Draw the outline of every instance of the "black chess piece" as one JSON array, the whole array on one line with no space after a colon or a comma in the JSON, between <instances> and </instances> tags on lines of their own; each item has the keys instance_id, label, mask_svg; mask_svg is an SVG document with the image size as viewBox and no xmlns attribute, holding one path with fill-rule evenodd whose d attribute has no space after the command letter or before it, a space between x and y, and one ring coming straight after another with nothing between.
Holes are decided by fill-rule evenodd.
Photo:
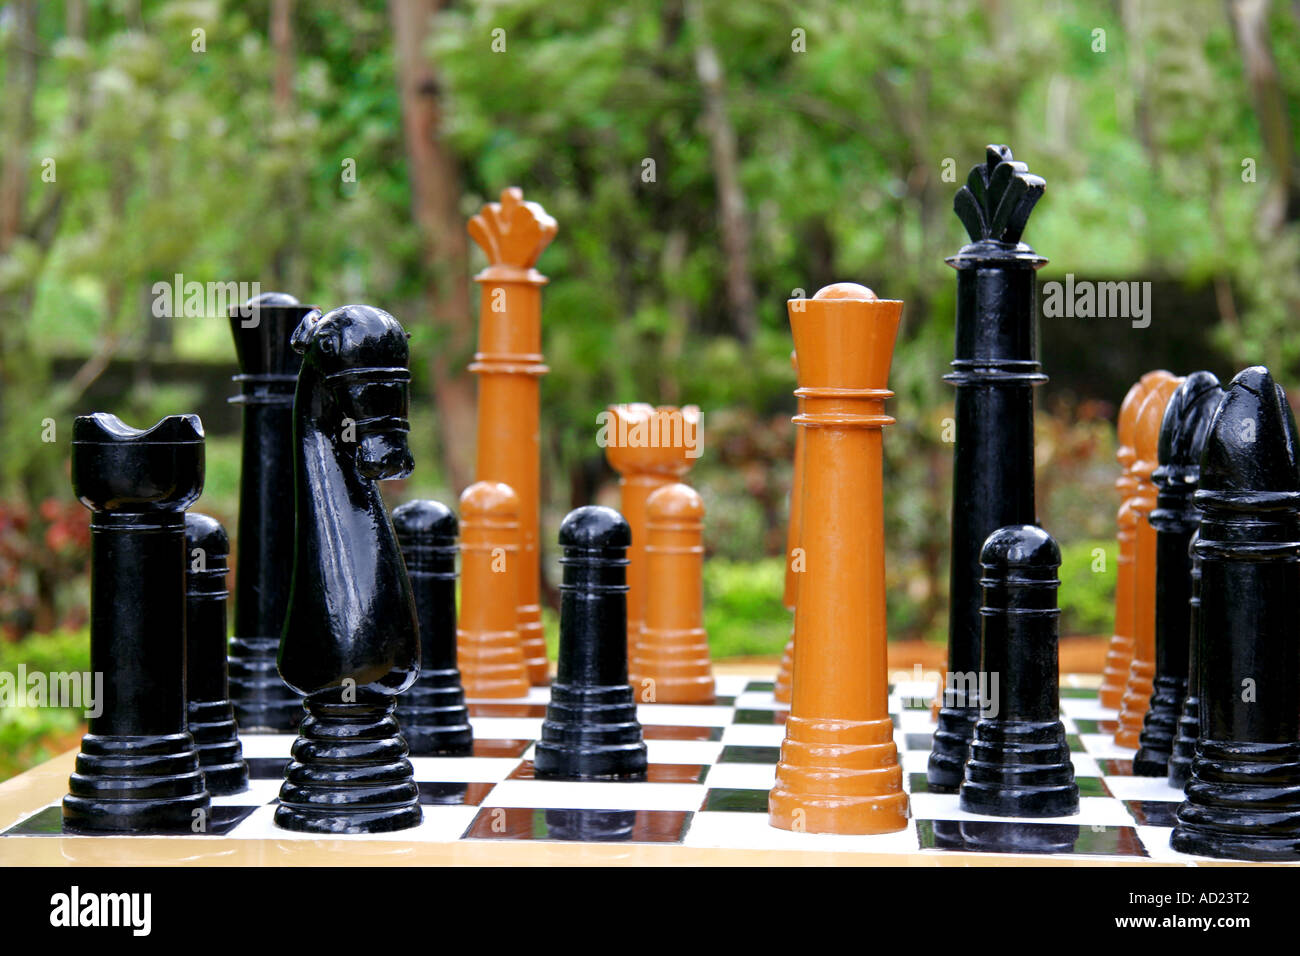
<instances>
[{"instance_id":1,"label":"black chess piece","mask_svg":"<svg viewBox=\"0 0 1300 956\"><path fill-rule=\"evenodd\" d=\"M263 293L231 309L229 318L241 374L234 376L241 393L230 400L242 408L242 444L238 529L239 563L235 581L234 636L229 645L229 679L239 727L246 732L289 732L296 729L303 713L301 699L286 686L275 667L290 588L293 556L293 399L301 357L290 345L291 334L314 307L301 304L289 294Z\"/></svg>"},{"instance_id":2,"label":"black chess piece","mask_svg":"<svg viewBox=\"0 0 1300 956\"><path fill-rule=\"evenodd\" d=\"M1030 213L1046 188L1044 180L1029 173L1006 146L988 146L986 162L974 168L953 204L972 241L946 262L957 270L956 355L944 380L956 387L948 661L948 673L927 773L930 790L950 793L958 788L980 705L974 679L980 666L980 551L989 534L1004 526L1035 523L1033 409L1033 389L1047 381L1037 360L1035 271L1047 262L1020 239Z\"/></svg>"},{"instance_id":3,"label":"black chess piece","mask_svg":"<svg viewBox=\"0 0 1300 956\"><path fill-rule=\"evenodd\" d=\"M71 472L75 495L91 512L91 669L103 677L100 715L90 720L63 805L64 829L95 832L203 832L211 808L195 744L186 724L185 597L185 509L201 495L204 476L204 434L197 415L168 416L146 431L131 428L109 413L77 417L74 425Z\"/></svg>"},{"instance_id":4,"label":"black chess piece","mask_svg":"<svg viewBox=\"0 0 1300 956\"><path fill-rule=\"evenodd\" d=\"M225 528L211 516L190 511L185 515L186 655L188 728L195 741L208 791L213 796L235 794L248 789L249 771L243 757L227 679L227 584L229 543Z\"/></svg>"},{"instance_id":5,"label":"black chess piece","mask_svg":"<svg viewBox=\"0 0 1300 956\"><path fill-rule=\"evenodd\" d=\"M557 673L534 759L535 775L540 778L583 780L644 780L647 769L647 754L628 677L626 637L626 551L631 539L630 527L619 513L607 507L589 506L572 510L562 523L558 536L562 551L560 643Z\"/></svg>"},{"instance_id":6,"label":"black chess piece","mask_svg":"<svg viewBox=\"0 0 1300 956\"><path fill-rule=\"evenodd\" d=\"M409 576L417 610L421 649L421 669L416 681L401 698L396 714L410 751L413 756L455 756L472 754L472 735L456 653L456 564L458 525L455 514L447 506L432 500L415 500L395 508L392 519Z\"/></svg>"},{"instance_id":7,"label":"black chess piece","mask_svg":"<svg viewBox=\"0 0 1300 956\"><path fill-rule=\"evenodd\" d=\"M1034 818L1067 816L1079 811L1079 794L1059 709L1058 627L1057 589L1060 552L1055 540L1038 526L1022 525L999 529L990 535L982 551L982 669L986 689L980 700L985 713L975 726L960 794L961 809L987 815Z\"/></svg>"},{"instance_id":8,"label":"black chess piece","mask_svg":"<svg viewBox=\"0 0 1300 956\"><path fill-rule=\"evenodd\" d=\"M1189 631L1188 676L1187 690L1182 703L1168 765L1168 783L1179 790L1184 789L1190 777L1196 742L1199 735L1199 667L1200 647L1201 561L1195 550L1200 534L1194 531L1189 543L1190 571L1188 626Z\"/></svg>"},{"instance_id":9,"label":"black chess piece","mask_svg":"<svg viewBox=\"0 0 1300 956\"><path fill-rule=\"evenodd\" d=\"M1158 448L1158 465L1151 477L1157 488L1157 505L1148 518L1156 534L1156 572L1155 671L1153 689L1133 763L1133 773L1138 776L1167 776L1181 708L1187 692L1190 642L1191 559L1188 545L1201 518L1192 501L1199 477L1200 459L1213 415L1225 393L1211 372L1201 371L1189 374L1169 399L1161 425Z\"/></svg>"},{"instance_id":10,"label":"black chess piece","mask_svg":"<svg viewBox=\"0 0 1300 956\"><path fill-rule=\"evenodd\" d=\"M279 671L292 690L305 697L305 712L273 819L283 828L320 833L371 833L398 830L418 825L422 818L411 762L394 713L395 699L415 681L421 660L414 598L392 523L378 491L378 480L407 476L414 467L407 444L409 391L407 335L394 317L372 306L352 305L304 317L291 342L304 356L294 403L295 544L292 585L279 656Z\"/></svg>"},{"instance_id":11,"label":"black chess piece","mask_svg":"<svg viewBox=\"0 0 1300 956\"><path fill-rule=\"evenodd\" d=\"M1300 860L1300 622L1294 603L1300 586L1300 440L1287 398L1264 367L1251 367L1236 375L1214 418L1201 461L1200 484L1193 501L1202 513L1196 549L1202 565L1199 656L1200 730L1184 800L1178 810L1170 845L1178 851L1222 858L1278 862Z\"/></svg>"}]
</instances>

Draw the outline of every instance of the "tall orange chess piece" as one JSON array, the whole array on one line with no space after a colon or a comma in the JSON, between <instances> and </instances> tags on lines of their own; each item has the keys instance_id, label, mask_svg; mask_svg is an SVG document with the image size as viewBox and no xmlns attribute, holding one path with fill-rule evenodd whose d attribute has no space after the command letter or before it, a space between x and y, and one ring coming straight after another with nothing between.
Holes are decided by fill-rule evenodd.
<instances>
[{"instance_id":1,"label":"tall orange chess piece","mask_svg":"<svg viewBox=\"0 0 1300 956\"><path fill-rule=\"evenodd\" d=\"M621 512L632 532L632 543L627 552L627 628L629 675L639 699L638 675L635 668L636 648L644 621L647 586L645 545L646 541L646 502L653 492L684 477L694 463L694 455L698 454L699 410L697 406L651 406L645 402L609 406L605 454L610 465L620 476Z\"/></svg>"},{"instance_id":2,"label":"tall orange chess piece","mask_svg":"<svg viewBox=\"0 0 1300 956\"><path fill-rule=\"evenodd\" d=\"M1131 469L1137 457L1133 444L1137 417L1142 401L1153 387L1162 381L1173 378L1172 374L1163 370L1155 370L1145 374L1130 388L1120 407L1117 424L1118 446L1116 456L1122 470L1114 485L1122 498L1117 515L1117 556L1114 630L1108 648L1099 699L1102 706L1119 710L1133 653L1135 551L1136 543L1136 513L1132 510L1131 500L1138 486Z\"/></svg>"},{"instance_id":3,"label":"tall orange chess piece","mask_svg":"<svg viewBox=\"0 0 1300 956\"><path fill-rule=\"evenodd\" d=\"M1156 559L1156 532L1149 522L1150 512L1156 507L1157 489L1152 480L1152 474L1157 466L1159 434L1165 409L1173 393L1184 380L1180 377L1171 377L1155 383L1139 407L1134 430L1135 459L1133 465L1135 488L1131 503L1136 525L1134 591L1134 649L1120 711L1115 741L1119 745L1136 749L1153 688L1155 669Z\"/></svg>"},{"instance_id":4,"label":"tall orange chess piece","mask_svg":"<svg viewBox=\"0 0 1300 956\"><path fill-rule=\"evenodd\" d=\"M540 459L539 380L548 370L541 351L541 288L548 280L532 267L556 234L558 224L536 203L523 201L521 190L513 187L503 190L500 203L489 203L468 223L469 234L487 255L489 265L474 278L482 286L478 348L469 370L479 376L476 480L505 482L518 494L521 544L519 575L518 622L531 683L545 685L548 677L540 604L539 526L540 522L539 481Z\"/></svg>"},{"instance_id":5,"label":"tall orange chess piece","mask_svg":"<svg viewBox=\"0 0 1300 956\"><path fill-rule=\"evenodd\" d=\"M795 568L796 556L794 552L800 545L801 506L803 463L805 441L803 428L796 427L794 455L787 531L785 565L785 578L782 602L784 607L793 613L797 605L798 581L803 566L800 558L800 571ZM781 663L774 686L774 697L778 702L789 703L791 699L794 652L794 629L792 624L791 635L784 648ZM804 410L802 398L797 398L797 413L801 416ZM798 366L796 353L791 353L792 366L797 374Z\"/></svg>"},{"instance_id":6,"label":"tall orange chess piece","mask_svg":"<svg viewBox=\"0 0 1300 956\"><path fill-rule=\"evenodd\" d=\"M518 593L520 560L519 498L509 486L498 482L478 482L467 488L460 498L461 560L461 603L457 633L457 657L465 694L469 698L509 698L526 696L530 685L518 624L517 606L503 596Z\"/></svg>"},{"instance_id":7,"label":"tall orange chess piece","mask_svg":"<svg viewBox=\"0 0 1300 956\"><path fill-rule=\"evenodd\" d=\"M646 501L646 525L645 548L646 571L653 593L647 596L642 631L637 645L634 671L641 681L636 699L647 700L647 690L653 701L664 703L711 703L715 697L715 684L712 674L707 636L703 623L703 504L699 494L685 484L673 483L656 490Z\"/></svg>"},{"instance_id":8,"label":"tall orange chess piece","mask_svg":"<svg viewBox=\"0 0 1300 956\"><path fill-rule=\"evenodd\" d=\"M770 823L777 828L810 832L879 833L904 829L909 808L888 710L881 429L895 420L884 413L888 374L903 302L879 299L870 289L849 282L824 287L810 300L790 300L788 307L799 364L797 394L805 404L795 423L806 430L801 533L807 564L799 583L792 706L769 803Z\"/></svg>"}]
</instances>

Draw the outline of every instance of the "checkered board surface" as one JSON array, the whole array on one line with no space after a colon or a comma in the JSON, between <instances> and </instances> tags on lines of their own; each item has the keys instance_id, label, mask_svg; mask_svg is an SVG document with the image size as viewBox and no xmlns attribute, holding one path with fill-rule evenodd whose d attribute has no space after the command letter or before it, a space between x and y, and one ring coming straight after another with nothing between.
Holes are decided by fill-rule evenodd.
<instances>
[{"instance_id":1,"label":"checkered board surface","mask_svg":"<svg viewBox=\"0 0 1300 956\"><path fill-rule=\"evenodd\" d=\"M1112 743L1115 714L1100 707L1094 690L1064 685L1061 709L1081 794L1077 816L1042 821L987 817L962 812L956 795L927 792L925 773L933 725L928 706L935 690L932 682L901 682L891 688L890 706L912 812L905 831L867 837L786 832L768 826L766 807L782 740L786 707L774 701L771 682L724 674L717 679L719 699L711 706L648 704L638 707L651 762L647 782L563 782L534 780L531 757L545 712L547 689L535 687L527 699L470 702L476 749L472 758L412 758L425 815L420 827L389 834L349 836L336 839L420 841L568 840L679 844L691 847L933 855L959 851L1183 861L1196 860L1169 849L1169 839L1181 794L1162 780L1131 775L1131 752ZM274 807L293 736L248 734L241 738L253 781L246 793L214 798L210 834L176 839L319 839L273 826ZM55 802L5 830L4 837L36 837L60 834L60 808Z\"/></svg>"}]
</instances>

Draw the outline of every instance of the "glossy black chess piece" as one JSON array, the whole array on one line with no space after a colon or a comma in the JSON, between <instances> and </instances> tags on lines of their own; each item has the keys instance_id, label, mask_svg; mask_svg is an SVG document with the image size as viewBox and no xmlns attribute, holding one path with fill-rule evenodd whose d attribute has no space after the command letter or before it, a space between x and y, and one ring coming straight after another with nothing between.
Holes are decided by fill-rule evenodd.
<instances>
[{"instance_id":1,"label":"glossy black chess piece","mask_svg":"<svg viewBox=\"0 0 1300 956\"><path fill-rule=\"evenodd\" d=\"M932 792L952 792L958 788L980 705L975 677L980 665L980 551L987 537L1000 527L1036 522L1034 482L1033 389L1047 380L1038 363L1035 271L1048 261L1020 240L1030 214L1046 188L1044 180L1029 173L1026 165L1015 161L1007 146L988 146L985 164L976 166L954 199L954 210L973 240L946 262L957 270L956 355L944 380L956 387L948 661L943 704L939 714L926 778Z\"/></svg>"},{"instance_id":2,"label":"glossy black chess piece","mask_svg":"<svg viewBox=\"0 0 1300 956\"><path fill-rule=\"evenodd\" d=\"M286 686L278 673L276 662L290 588L293 554L293 399L301 357L290 345L290 338L301 321L315 307L301 304L289 294L265 293L231 309L229 318L241 374L234 376L241 393L230 400L242 408L242 446L238 534L239 560L235 583L234 636L229 645L229 679L238 722L243 732L295 731L303 713L301 699Z\"/></svg>"},{"instance_id":3,"label":"glossy black chess piece","mask_svg":"<svg viewBox=\"0 0 1300 956\"><path fill-rule=\"evenodd\" d=\"M238 793L248 789L249 771L243 757L227 680L227 584L229 543L225 528L211 516L190 511L185 515L186 655L188 728L194 739L209 794L216 796Z\"/></svg>"},{"instance_id":4,"label":"glossy black chess piece","mask_svg":"<svg viewBox=\"0 0 1300 956\"><path fill-rule=\"evenodd\" d=\"M414 594L420 633L421 667L417 680L400 699L396 713L412 756L468 756L472 751L472 734L456 654L456 568L458 521L450 508L434 500L415 500L395 508L392 519Z\"/></svg>"},{"instance_id":5,"label":"glossy black chess piece","mask_svg":"<svg viewBox=\"0 0 1300 956\"><path fill-rule=\"evenodd\" d=\"M1190 624L1191 572L1190 541L1201 518L1192 501L1199 477L1200 459L1213 415L1225 393L1211 372L1202 371L1189 374L1169 399L1161 425L1158 448L1158 465L1151 478L1157 489L1157 505L1148 516L1157 538L1155 649L1156 666L1153 689L1133 763L1133 773L1138 776L1167 776L1182 705L1187 693L1191 637Z\"/></svg>"},{"instance_id":6,"label":"glossy black chess piece","mask_svg":"<svg viewBox=\"0 0 1300 956\"><path fill-rule=\"evenodd\" d=\"M575 509L564 519L559 532L562 569L559 665L534 759L535 775L540 779L605 780L644 780L647 768L647 752L628 679L626 637L626 550L632 540L629 525L617 511L597 505Z\"/></svg>"},{"instance_id":7,"label":"glossy black chess piece","mask_svg":"<svg viewBox=\"0 0 1300 956\"><path fill-rule=\"evenodd\" d=\"M294 404L295 543L292 586L279 657L280 674L304 700L305 712L280 794L274 822L288 829L321 833L366 833L394 831L418 825L422 818L413 772L394 712L396 698L415 681L421 661L415 602L391 521L378 491L378 480L407 476L414 467L407 444L409 391L407 335L395 318L381 310L361 304L305 316L291 340L304 357Z\"/></svg>"},{"instance_id":8,"label":"glossy black chess piece","mask_svg":"<svg viewBox=\"0 0 1300 956\"><path fill-rule=\"evenodd\" d=\"M99 413L75 419L72 450L72 483L77 497L91 512L91 669L103 677L99 716L91 718L63 805L64 828L70 831L111 832L200 832L206 829L210 806L195 744L186 726L185 595L185 509L201 495L204 476L204 434L197 415L168 416L146 431L131 428L111 414Z\"/></svg>"},{"instance_id":9,"label":"glossy black chess piece","mask_svg":"<svg viewBox=\"0 0 1300 956\"><path fill-rule=\"evenodd\" d=\"M1199 667L1200 647L1201 561L1195 550L1200 534L1194 531L1189 543L1190 565L1190 590L1188 619L1189 639L1187 692L1182 702L1168 766L1168 783L1179 790L1184 789L1190 777L1196 742L1199 735Z\"/></svg>"},{"instance_id":10,"label":"glossy black chess piece","mask_svg":"<svg viewBox=\"0 0 1300 956\"><path fill-rule=\"evenodd\" d=\"M1038 526L1024 525L1001 528L989 536L981 554L983 676L985 691L981 698L984 715L976 723L959 795L962 810L989 815L1032 818L1069 816L1079 811L1079 795L1059 707L1058 624L1057 590L1061 551L1053 538Z\"/></svg>"},{"instance_id":11,"label":"glossy black chess piece","mask_svg":"<svg viewBox=\"0 0 1300 956\"><path fill-rule=\"evenodd\" d=\"M1171 839L1174 850L1222 858L1279 862L1300 860L1300 621L1294 605L1300 582L1300 444L1287 398L1264 367L1251 367L1236 375L1214 418L1201 461L1200 484L1193 503L1203 512L1196 547L1202 572L1199 655L1200 730L1188 782Z\"/></svg>"}]
</instances>

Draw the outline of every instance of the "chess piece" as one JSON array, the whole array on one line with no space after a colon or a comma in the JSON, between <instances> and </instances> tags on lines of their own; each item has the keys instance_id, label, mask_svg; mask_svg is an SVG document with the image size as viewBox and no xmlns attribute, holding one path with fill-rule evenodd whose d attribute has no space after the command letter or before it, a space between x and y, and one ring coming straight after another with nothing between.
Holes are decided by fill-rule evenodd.
<instances>
[{"instance_id":1,"label":"chess piece","mask_svg":"<svg viewBox=\"0 0 1300 956\"><path fill-rule=\"evenodd\" d=\"M558 668L534 758L535 775L540 779L599 780L644 780L647 768L647 752L627 676L625 555L631 536L627 522L614 510L596 505L575 509L563 520L559 533L562 558L560 641Z\"/></svg>"},{"instance_id":2,"label":"chess piece","mask_svg":"<svg viewBox=\"0 0 1300 956\"><path fill-rule=\"evenodd\" d=\"M699 409L695 406L652 406L643 402L608 407L604 443L607 461L620 476L620 511L631 529L632 543L628 551L627 639L630 674L634 686L639 688L640 676L636 671L636 646L644 623L647 596L646 521L646 501L657 489L683 479L698 453Z\"/></svg>"},{"instance_id":3,"label":"chess piece","mask_svg":"<svg viewBox=\"0 0 1300 956\"><path fill-rule=\"evenodd\" d=\"M1057 589L1060 552L1055 540L1038 526L1024 525L1000 529L989 536L981 553L982 580L982 703L986 711L975 727L960 793L962 810L995 816L1035 818L1068 816L1078 812L1079 795L1059 706L1058 627Z\"/></svg>"},{"instance_id":4,"label":"chess piece","mask_svg":"<svg viewBox=\"0 0 1300 956\"><path fill-rule=\"evenodd\" d=\"M283 682L275 665L287 607L293 558L293 399L301 357L290 345L290 338L303 317L314 309L283 293L265 293L231 309L229 319L241 374L234 376L241 393L229 401L242 407L242 431L239 519L237 531L238 559L234 597L235 633L229 645L229 680L238 723L242 731L289 732L295 730L302 715L302 702Z\"/></svg>"},{"instance_id":5,"label":"chess piece","mask_svg":"<svg viewBox=\"0 0 1300 956\"><path fill-rule=\"evenodd\" d=\"M1183 791L1190 777L1192 761L1199 732L1200 719L1199 661L1201 654L1200 648L1201 562L1196 550L1200 532L1194 531L1189 543L1190 571L1188 624L1189 638L1187 691L1182 702L1168 766L1168 783L1175 788Z\"/></svg>"},{"instance_id":6,"label":"chess piece","mask_svg":"<svg viewBox=\"0 0 1300 956\"><path fill-rule=\"evenodd\" d=\"M503 190L500 203L489 203L468 223L469 234L488 256L489 265L474 278L482 286L478 348L469 370L479 376L476 480L506 482L519 497L519 524L520 528L518 625L532 685L545 685L549 677L540 606L540 566L539 561L540 377L548 372L541 351L540 289L548 280L534 268L538 257L556 235L557 223L536 203L522 201L522 191L513 187Z\"/></svg>"},{"instance_id":7,"label":"chess piece","mask_svg":"<svg viewBox=\"0 0 1300 956\"><path fill-rule=\"evenodd\" d=\"M305 711L273 820L286 829L318 833L373 833L418 826L422 816L408 750L394 715L395 699L415 681L420 665L420 646L414 598L391 520L379 494L377 481L407 476L414 466L407 446L409 387L407 335L397 320L384 311L360 304L305 316L291 341L304 356L294 403L295 544L292 586L279 657L279 671L292 690L304 697Z\"/></svg>"},{"instance_id":8,"label":"chess piece","mask_svg":"<svg viewBox=\"0 0 1300 956\"><path fill-rule=\"evenodd\" d=\"M706 629L703 625L703 504L699 495L686 484L674 483L656 490L646 502L645 560L649 589L640 641L636 644L636 673L639 679L633 690L642 702L712 704L715 694Z\"/></svg>"},{"instance_id":9,"label":"chess piece","mask_svg":"<svg viewBox=\"0 0 1300 956\"><path fill-rule=\"evenodd\" d=\"M882 454L883 427L895 421L884 412L888 374L903 302L879 299L870 289L848 282L822 288L811 300L791 299L788 308L799 364L799 395L805 410L794 422L805 430L801 541L807 566L799 585L792 701L773 790L769 793L769 821L777 828L818 833L885 833L906 827L908 807L888 706Z\"/></svg>"},{"instance_id":10,"label":"chess piece","mask_svg":"<svg viewBox=\"0 0 1300 956\"><path fill-rule=\"evenodd\" d=\"M805 433L804 429L796 427L796 431L786 542L784 587L782 601L783 606L793 614L797 604L798 584L802 562L796 552L799 547L801 520L800 514ZM793 620L791 634L783 650L782 658L774 686L774 697L778 702L788 704L791 700L794 647ZM803 399L796 398L797 415L803 414ZM791 352L792 366L797 373L797 355Z\"/></svg>"},{"instance_id":11,"label":"chess piece","mask_svg":"<svg viewBox=\"0 0 1300 956\"><path fill-rule=\"evenodd\" d=\"M1201 560L1200 654L1198 659L1201 721L1190 777L1170 843L1176 851L1223 858L1279 862L1300 860L1300 619L1294 610L1300 554L1300 438L1285 395L1264 367L1251 367L1236 375L1212 422L1201 461L1200 482L1193 503L1203 512L1195 551Z\"/></svg>"},{"instance_id":12,"label":"chess piece","mask_svg":"<svg viewBox=\"0 0 1300 956\"><path fill-rule=\"evenodd\" d=\"M392 519L414 596L420 635L421 666L418 678L400 699L396 713L412 756L460 756L472 753L472 733L457 663L456 632L456 567L458 523L455 514L440 502L415 499L393 510Z\"/></svg>"},{"instance_id":13,"label":"chess piece","mask_svg":"<svg viewBox=\"0 0 1300 956\"><path fill-rule=\"evenodd\" d=\"M1159 465L1151 476L1157 490L1157 506L1147 519L1156 532L1155 670L1153 688L1133 762L1134 775L1166 777L1179 717L1188 684L1190 632L1189 628L1191 576L1190 540L1201 518L1192 501L1199 477L1199 463L1210 422L1224 393L1214 374L1204 371L1190 374L1169 399L1162 421L1158 451Z\"/></svg>"},{"instance_id":14,"label":"chess piece","mask_svg":"<svg viewBox=\"0 0 1300 956\"><path fill-rule=\"evenodd\" d=\"M188 729L194 739L209 793L216 797L242 792L248 788L249 772L243 757L229 691L227 668L227 586L229 542L224 526L209 516L192 511L185 514L186 654Z\"/></svg>"},{"instance_id":15,"label":"chess piece","mask_svg":"<svg viewBox=\"0 0 1300 956\"><path fill-rule=\"evenodd\" d=\"M976 677L980 664L980 551L987 537L1000 527L1035 523L1033 389L1047 380L1038 363L1035 273L1047 261L1020 239L1030 214L1046 188L1043 178L1030 174L1006 146L988 146L985 163L975 167L954 200L954 209L972 240L946 262L958 271L955 356L945 380L956 388L951 551L948 672L927 772L928 786L934 792L954 792L962 782L968 747L980 708Z\"/></svg>"},{"instance_id":16,"label":"chess piece","mask_svg":"<svg viewBox=\"0 0 1300 956\"><path fill-rule=\"evenodd\" d=\"M1135 491L1130 503L1134 513L1135 533L1134 644L1128 679L1122 699L1115 740L1120 746L1137 749L1142 725L1154 687L1157 566L1157 537L1149 517L1157 504L1157 490L1151 478L1158 464L1158 449L1161 424L1170 398L1183 381L1181 377L1158 382L1143 400L1139 409L1134 436L1136 456L1133 468Z\"/></svg>"},{"instance_id":17,"label":"chess piece","mask_svg":"<svg viewBox=\"0 0 1300 956\"><path fill-rule=\"evenodd\" d=\"M520 569L519 498L509 486L498 482L477 482L466 489L459 500L462 523L462 589L459 627L457 631L457 653L465 694L471 698L516 698L528 695L529 676L518 626L517 606L505 597L517 592Z\"/></svg>"},{"instance_id":18,"label":"chess piece","mask_svg":"<svg viewBox=\"0 0 1300 956\"><path fill-rule=\"evenodd\" d=\"M74 832L202 832L211 808L194 740L187 729L185 674L185 509L200 497L204 476L204 434L196 415L168 416L147 430L132 429L111 414L97 413L74 420L71 470L74 493L91 512L91 671L103 675L100 715L90 719L62 807L64 828Z\"/></svg>"},{"instance_id":19,"label":"chess piece","mask_svg":"<svg viewBox=\"0 0 1300 956\"><path fill-rule=\"evenodd\" d=\"M1132 443L1140 404L1152 387L1164 380L1173 379L1172 373L1162 370L1147 372L1129 390L1120 407L1117 424L1117 459L1121 467L1121 474L1114 484L1120 494L1121 504L1117 516L1117 555L1114 630L1109 645L1098 699L1102 706L1116 710L1120 708L1133 654L1134 593L1136 531L1136 513L1132 510L1131 501L1138 485L1131 469L1137 457Z\"/></svg>"}]
</instances>

